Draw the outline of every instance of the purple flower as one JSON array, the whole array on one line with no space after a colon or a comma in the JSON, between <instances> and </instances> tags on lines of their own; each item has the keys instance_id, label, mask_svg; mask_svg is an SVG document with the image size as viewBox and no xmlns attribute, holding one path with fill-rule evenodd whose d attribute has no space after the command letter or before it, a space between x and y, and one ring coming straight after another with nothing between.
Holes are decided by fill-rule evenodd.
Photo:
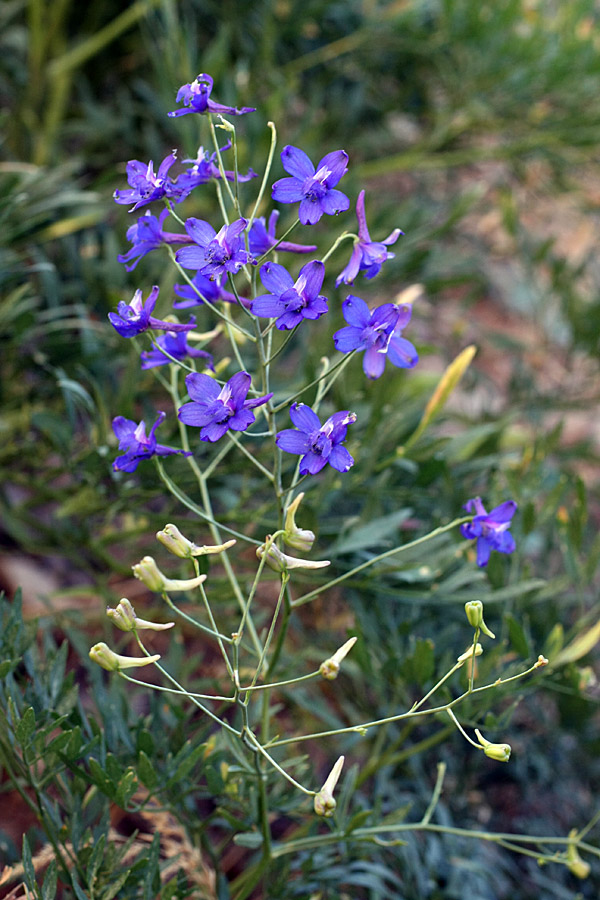
<instances>
[{"instance_id":1,"label":"purple flower","mask_svg":"<svg viewBox=\"0 0 600 900\"><path fill-rule=\"evenodd\" d=\"M135 260L131 265L125 267L127 271L131 271L135 268L142 257L164 244L186 244L192 242L192 238L186 234L167 232L162 230L162 226L170 211L165 208L158 218L148 211L138 219L136 223L129 227L126 234L127 238L133 245L127 253L117 257L118 261L124 263Z\"/></svg>"},{"instance_id":2,"label":"purple flower","mask_svg":"<svg viewBox=\"0 0 600 900\"><path fill-rule=\"evenodd\" d=\"M322 426L318 417L311 408L303 404L293 403L290 409L290 418L298 430L288 429L279 432L276 437L276 442L280 449L290 453L302 455L299 470L300 474L317 474L328 462L336 471L347 472L354 463L352 456L342 445L346 437L348 425L356 422L356 414L346 411L334 413Z\"/></svg>"},{"instance_id":3,"label":"purple flower","mask_svg":"<svg viewBox=\"0 0 600 900\"><path fill-rule=\"evenodd\" d=\"M242 266L253 260L245 250L241 236L247 225L247 219L241 218L229 225L224 225L217 234L213 227L206 221L190 217L185 224L186 230L193 240L194 244L180 249L176 254L176 260L182 267L197 270L204 276L212 278L227 272L233 274L237 273Z\"/></svg>"},{"instance_id":4,"label":"purple flower","mask_svg":"<svg viewBox=\"0 0 600 900\"><path fill-rule=\"evenodd\" d=\"M221 389L214 379L204 374L192 373L185 378L186 386L192 402L184 404L178 411L178 418L187 425L201 428L200 437L202 441L216 442L230 429L234 431L243 431L255 421L255 415L250 410L264 404L272 397L272 393L250 400L246 399L251 383L251 377L247 372L242 371L234 375Z\"/></svg>"},{"instance_id":5,"label":"purple flower","mask_svg":"<svg viewBox=\"0 0 600 900\"><path fill-rule=\"evenodd\" d=\"M192 330L195 326L195 321L193 317L188 324L182 324L164 321L154 318L151 314L154 309L159 293L159 287L155 285L151 290L145 303L142 297L142 292L139 288L135 293L130 304L121 301L118 305L118 313L108 313L108 318L115 329L122 337L131 338L144 332L150 328L164 330L171 332L186 332Z\"/></svg>"},{"instance_id":6,"label":"purple flower","mask_svg":"<svg viewBox=\"0 0 600 900\"><path fill-rule=\"evenodd\" d=\"M252 254L257 257L265 254L277 244L276 232L276 226L279 216L279 211L275 210L270 215L267 227L264 217L259 217L253 221L249 231L249 247ZM293 243L286 241L281 241L277 247L277 251L283 251L301 253L313 252L317 249L317 245L306 245Z\"/></svg>"},{"instance_id":7,"label":"purple flower","mask_svg":"<svg viewBox=\"0 0 600 900\"><path fill-rule=\"evenodd\" d=\"M212 304L222 301L237 303L235 295L225 290L222 286L222 275L212 280L197 272L192 281L196 289L188 284L175 284L173 290L183 300L172 303L175 309L180 309L202 305L205 300Z\"/></svg>"},{"instance_id":8,"label":"purple flower","mask_svg":"<svg viewBox=\"0 0 600 900\"><path fill-rule=\"evenodd\" d=\"M346 353L355 350L366 350L363 360L363 370L368 378L377 379L382 375L387 357L393 365L402 368L413 368L418 361L418 355L413 344L400 336L402 330L408 323L411 317L412 309L410 305L383 304L371 312L364 300L356 296L349 295L342 305L343 314L348 325L333 334L336 350Z\"/></svg>"},{"instance_id":9,"label":"purple flower","mask_svg":"<svg viewBox=\"0 0 600 900\"><path fill-rule=\"evenodd\" d=\"M324 264L319 261L312 261L303 266L295 283L284 267L272 262L265 263L260 270L260 275L263 285L271 292L256 297L250 307L253 314L262 317L276 318L276 327L280 330L289 330L297 326L304 319L317 319L328 311L327 298L318 294L323 282L325 269Z\"/></svg>"},{"instance_id":10,"label":"purple flower","mask_svg":"<svg viewBox=\"0 0 600 900\"><path fill-rule=\"evenodd\" d=\"M239 115L254 111L256 109L247 107L235 108L217 103L210 99L213 86L213 78L207 74L199 74L194 81L179 88L175 102L183 102L186 108L176 110L168 113L168 117L177 117L192 113L203 113L207 112L218 114Z\"/></svg>"},{"instance_id":11,"label":"purple flower","mask_svg":"<svg viewBox=\"0 0 600 900\"><path fill-rule=\"evenodd\" d=\"M469 500L463 507L470 513L475 512L472 522L461 525L461 534L468 539L477 539L477 565L483 567L487 565L492 549L508 555L516 549L514 539L508 530L513 516L517 508L517 504L512 500L506 501L487 514L480 497Z\"/></svg>"},{"instance_id":12,"label":"purple flower","mask_svg":"<svg viewBox=\"0 0 600 900\"><path fill-rule=\"evenodd\" d=\"M342 150L331 152L321 159L316 170L306 153L298 148L288 145L282 150L281 157L283 167L292 177L278 180L272 187L272 198L278 202L287 203L300 202L299 219L302 224L314 224L319 221L323 214L336 214L349 208L349 200L347 196L334 188L347 170L348 155Z\"/></svg>"},{"instance_id":13,"label":"purple flower","mask_svg":"<svg viewBox=\"0 0 600 900\"><path fill-rule=\"evenodd\" d=\"M156 174L154 173L152 160L147 165L137 160L130 160L127 165L127 180L132 189L114 192L113 197L116 203L121 204L135 203L129 211L131 212L153 201L166 197L179 203L189 192L185 188L174 183L167 174L176 159L176 151L173 152L163 160Z\"/></svg>"},{"instance_id":14,"label":"purple flower","mask_svg":"<svg viewBox=\"0 0 600 900\"><path fill-rule=\"evenodd\" d=\"M352 284L360 271L364 270L364 277L370 279L376 276L379 272L383 263L388 259L394 258L394 254L387 251L386 247L395 243L400 235L405 234L397 228L385 239L381 242L372 242L369 233L366 222L364 202L365 191L363 189L358 196L356 207L356 213L359 225L358 232L358 238L355 242L349 263L340 274L336 280L336 286L343 282L347 284Z\"/></svg>"},{"instance_id":15,"label":"purple flower","mask_svg":"<svg viewBox=\"0 0 600 900\"><path fill-rule=\"evenodd\" d=\"M113 463L114 471L134 472L140 460L149 458L154 455L161 456L180 454L188 457L192 453L168 447L157 443L155 435L156 429L166 417L165 412L159 412L158 417L147 436L145 430L145 424L143 420L138 424L121 416L114 418L112 423L114 432L119 441L119 450L125 451L124 455L117 457Z\"/></svg>"},{"instance_id":16,"label":"purple flower","mask_svg":"<svg viewBox=\"0 0 600 900\"><path fill-rule=\"evenodd\" d=\"M149 351L144 351L140 354L142 371L154 367L166 365L173 361L171 357L177 360L182 360L187 357L207 359L207 367L212 368L212 357L208 352L188 346L186 333L169 331L164 335L159 337L155 342L153 349Z\"/></svg>"},{"instance_id":17,"label":"purple flower","mask_svg":"<svg viewBox=\"0 0 600 900\"><path fill-rule=\"evenodd\" d=\"M212 179L221 179L221 174L216 161L217 157L216 151L210 154L200 146L196 159L185 159L184 162L193 164L191 168L186 170L177 180L177 186L183 186L189 192L199 185L207 183ZM238 174L238 182L247 182L258 175L250 168L246 175ZM225 170L225 178L230 181L235 181L235 172ZM229 142L220 149L221 154L231 147L231 143Z\"/></svg>"}]
</instances>

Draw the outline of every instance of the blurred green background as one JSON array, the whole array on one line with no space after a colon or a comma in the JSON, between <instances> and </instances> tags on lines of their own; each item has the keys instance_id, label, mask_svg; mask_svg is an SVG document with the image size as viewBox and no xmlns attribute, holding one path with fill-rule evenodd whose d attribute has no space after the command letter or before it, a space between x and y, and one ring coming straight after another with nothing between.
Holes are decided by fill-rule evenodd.
<instances>
[{"instance_id":1,"label":"blurred green background","mask_svg":"<svg viewBox=\"0 0 600 900\"><path fill-rule=\"evenodd\" d=\"M401 0L397 2L298 0L140 0L134 3L6 0L0 7L0 527L2 587L25 584L25 616L45 610L37 595L50 597L49 629L68 628L68 608L84 608L92 633L105 601L112 601L136 554L151 549L151 535L176 508L162 497L151 467L126 480L110 471L115 448L109 421L117 414L153 420L157 400L152 378L139 372L138 356L108 328L106 314L138 287L173 284L151 256L129 275L116 260L132 218L110 199L115 188L124 188L127 159L160 161L174 147L193 157L199 140L197 118L168 119L178 87L202 72L213 74L218 101L259 108L239 124L241 166L260 168L268 146L267 118L277 123L280 144L301 145L314 160L341 146L350 154L349 194L366 187L370 234L377 240L399 225L406 233L376 283L358 292L367 299L389 299L411 285L420 285L411 328L422 359L411 378L366 387L358 372L337 387L339 401L361 408L371 454L343 485L330 478L326 497L311 501L325 555L347 568L401 535L404 521L426 528L457 515L464 500L479 492L493 505L510 495L520 502L519 551L513 560L493 560L485 574L457 559L455 539L436 544L434 563L424 553L346 593L353 614L339 613L338 626L360 627L368 646L354 676L353 703L385 716L387 689L399 704L432 677L428 640L435 635L437 660L444 659L456 638L452 616L472 596L489 600L502 642L495 662L576 646L550 674L541 701L523 699L512 725L535 744L496 780L477 766L465 774L460 749L451 760L456 798L444 814L451 820L510 830L565 833L591 816L598 784L598 693L590 654L595 642L578 645L598 619L598 354L600 347L600 273L597 250L600 198L600 9L593 0ZM427 897L474 897L597 897L600 880L579 884L563 868L550 871L484 850L465 852L431 840L406 852L403 873L383 850L381 863L399 880L348 881L350 896ZM375 746L370 789L383 810L404 798L426 797L439 748L406 762L400 749L408 734L391 734L394 753ZM442 371L463 347L474 342L479 355L443 417L403 459L395 450L412 433ZM340 875L326 856L317 875L302 870L306 886L335 898ZM216 494L232 519L254 485L224 481ZM489 725L509 728L514 696ZM304 617L297 638L308 641L316 623ZM208 216L211 203L200 198L198 210ZM347 260L338 256L329 280Z\"/></svg>"}]
</instances>

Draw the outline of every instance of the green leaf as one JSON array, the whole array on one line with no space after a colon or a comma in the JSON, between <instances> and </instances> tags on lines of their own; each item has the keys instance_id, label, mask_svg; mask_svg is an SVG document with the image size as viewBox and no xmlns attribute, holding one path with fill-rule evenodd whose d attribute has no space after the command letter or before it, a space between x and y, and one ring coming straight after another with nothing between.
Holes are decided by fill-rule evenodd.
<instances>
[{"instance_id":1,"label":"green leaf","mask_svg":"<svg viewBox=\"0 0 600 900\"><path fill-rule=\"evenodd\" d=\"M531 652L527 638L522 627L512 614L506 613L505 618L508 628L509 638L514 649L523 659L527 659L531 656Z\"/></svg>"},{"instance_id":2,"label":"green leaf","mask_svg":"<svg viewBox=\"0 0 600 900\"><path fill-rule=\"evenodd\" d=\"M137 788L137 783L136 774L133 768L129 768L122 777L118 783L115 795L116 802L120 807L125 808L130 798L135 792Z\"/></svg>"},{"instance_id":3,"label":"green leaf","mask_svg":"<svg viewBox=\"0 0 600 900\"><path fill-rule=\"evenodd\" d=\"M26 884L29 890L35 891L36 886L35 872L32 860L31 851L26 836L23 837L22 852L22 860Z\"/></svg>"},{"instance_id":4,"label":"green leaf","mask_svg":"<svg viewBox=\"0 0 600 900\"><path fill-rule=\"evenodd\" d=\"M86 878L89 886L93 886L95 880L100 866L103 860L106 839L106 835L102 834L96 843L89 858L86 871Z\"/></svg>"},{"instance_id":5,"label":"green leaf","mask_svg":"<svg viewBox=\"0 0 600 900\"><path fill-rule=\"evenodd\" d=\"M16 658L14 659L7 659L3 660L0 664L0 679L3 678L17 666L20 661L20 658Z\"/></svg>"},{"instance_id":6,"label":"green leaf","mask_svg":"<svg viewBox=\"0 0 600 900\"><path fill-rule=\"evenodd\" d=\"M260 833L252 832L234 835L233 841L236 845L250 849L257 849L263 844L263 838Z\"/></svg>"},{"instance_id":7,"label":"green leaf","mask_svg":"<svg viewBox=\"0 0 600 900\"><path fill-rule=\"evenodd\" d=\"M354 529L344 536L329 549L327 553L339 555L356 551L382 544L392 544L397 538L397 530L412 514L413 510L409 508L403 508L389 515L374 519L367 524Z\"/></svg>"},{"instance_id":8,"label":"green leaf","mask_svg":"<svg viewBox=\"0 0 600 900\"><path fill-rule=\"evenodd\" d=\"M137 770L139 779L149 790L153 790L156 786L158 782L158 775L151 761L147 755L143 750L139 751L137 763Z\"/></svg>"},{"instance_id":9,"label":"green leaf","mask_svg":"<svg viewBox=\"0 0 600 900\"><path fill-rule=\"evenodd\" d=\"M27 707L23 716L18 723L15 730L15 734L18 741L22 747L28 745L34 732L36 719L33 707Z\"/></svg>"},{"instance_id":10,"label":"green leaf","mask_svg":"<svg viewBox=\"0 0 600 900\"><path fill-rule=\"evenodd\" d=\"M53 859L50 863L46 872L42 887L42 900L55 900L57 885L57 867L56 860Z\"/></svg>"}]
</instances>

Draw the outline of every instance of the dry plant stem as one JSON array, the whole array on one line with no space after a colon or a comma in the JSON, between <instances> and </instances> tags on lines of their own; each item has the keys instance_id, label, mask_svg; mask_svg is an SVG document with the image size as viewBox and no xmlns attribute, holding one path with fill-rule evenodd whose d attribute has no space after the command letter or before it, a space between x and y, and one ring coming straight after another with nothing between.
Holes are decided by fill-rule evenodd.
<instances>
[{"instance_id":1,"label":"dry plant stem","mask_svg":"<svg viewBox=\"0 0 600 900\"><path fill-rule=\"evenodd\" d=\"M161 479L171 494L183 504L187 508L194 513L209 525L213 525L233 536L239 539L260 547L261 542L233 529L222 523L218 523L210 516L180 489L170 478L166 473L163 466L158 457L154 457L154 462ZM234 445L227 445L231 447Z\"/></svg>"},{"instance_id":2,"label":"dry plant stem","mask_svg":"<svg viewBox=\"0 0 600 900\"><path fill-rule=\"evenodd\" d=\"M430 802L420 824L424 826L428 824L440 798L441 793L446 772L446 764L443 762L439 762L437 768L437 778Z\"/></svg>"},{"instance_id":3,"label":"dry plant stem","mask_svg":"<svg viewBox=\"0 0 600 900\"><path fill-rule=\"evenodd\" d=\"M206 516L209 521L209 527L213 539L216 545L223 543L219 526L214 519L212 507L205 477L200 470L193 456L187 456L186 459L196 477L198 484ZM221 553L221 559L228 579L241 611L245 610L246 604L238 581L226 550ZM181 401L178 391L178 370L173 368L171 380L171 395L174 406L177 410L181 405ZM251 618L248 618L248 630L256 652L259 658L262 652L262 646ZM185 451L190 451L187 429L184 423L179 420L179 424L182 446Z\"/></svg>"},{"instance_id":4,"label":"dry plant stem","mask_svg":"<svg viewBox=\"0 0 600 900\"><path fill-rule=\"evenodd\" d=\"M264 174L255 204L252 211L249 221L249 228L255 219L263 198L266 188L270 173L277 141L277 134L275 124L270 120L267 125L271 132L271 138L269 152Z\"/></svg>"},{"instance_id":5,"label":"dry plant stem","mask_svg":"<svg viewBox=\"0 0 600 900\"><path fill-rule=\"evenodd\" d=\"M570 840L566 837L531 836L522 834L498 833L418 822L357 828L352 833L353 840L370 841L379 835L422 831L482 840L495 843L506 841L512 842L514 851L522 852L521 845L533 844L541 847L545 845L568 846ZM288 854L301 852L348 839L344 832L334 831L328 834L320 834L275 845L272 850L272 857L276 859ZM600 858L600 849L583 842L577 842L576 847Z\"/></svg>"},{"instance_id":6,"label":"dry plant stem","mask_svg":"<svg viewBox=\"0 0 600 900\"><path fill-rule=\"evenodd\" d=\"M373 727L378 727L385 724L412 718L417 718L449 711L463 701L467 697L522 678L535 671L539 668L537 663L522 672L504 679L500 678L493 682L483 686L466 691L462 694L446 704L424 710L409 711L380 719L329 731L297 736L271 742L268 746L273 747L306 740L318 739L346 733L359 733L363 730ZM474 744L478 749L482 749L479 744Z\"/></svg>"},{"instance_id":7,"label":"dry plant stem","mask_svg":"<svg viewBox=\"0 0 600 900\"><path fill-rule=\"evenodd\" d=\"M197 706L200 710L208 715L212 720L216 722L224 728L237 736L240 732L221 719L195 697L189 694L181 684L159 663L155 661L154 666L173 684L189 698L193 704ZM135 638L138 645L145 656L152 656L144 645L136 632L134 632ZM124 675L120 671L119 675Z\"/></svg>"},{"instance_id":8,"label":"dry plant stem","mask_svg":"<svg viewBox=\"0 0 600 900\"><path fill-rule=\"evenodd\" d=\"M182 689L169 688L161 685L156 685L140 680L128 675L123 670L118 673L122 678L130 682L148 689L148 688L156 691L179 695L192 699L193 698L231 703L235 702L235 696L230 697L192 692Z\"/></svg>"},{"instance_id":9,"label":"dry plant stem","mask_svg":"<svg viewBox=\"0 0 600 900\"><path fill-rule=\"evenodd\" d=\"M456 519L446 525L437 528L427 534L408 543L392 549L376 556L332 580L320 587L292 601L292 606L297 607L303 605L325 591L360 572L376 563L413 548L439 535L450 531L463 523L472 521L472 516L464 516Z\"/></svg>"}]
</instances>

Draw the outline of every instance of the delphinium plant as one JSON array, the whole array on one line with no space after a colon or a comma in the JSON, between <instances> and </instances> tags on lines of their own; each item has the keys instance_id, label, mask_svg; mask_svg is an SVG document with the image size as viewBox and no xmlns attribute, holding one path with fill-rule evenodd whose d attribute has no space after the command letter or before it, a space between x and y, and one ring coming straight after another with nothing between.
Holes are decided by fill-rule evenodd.
<instances>
[{"instance_id":1,"label":"delphinium plant","mask_svg":"<svg viewBox=\"0 0 600 900\"><path fill-rule=\"evenodd\" d=\"M171 629L174 623L146 621L125 597L107 612L116 627L131 634L139 655L115 653L104 641L93 645L89 656L105 669L134 684L147 684L131 674L138 667L155 666L160 678L146 687L190 702L214 725L216 737L238 761L238 773L255 787L252 827L237 836L241 845L261 851L236 883L235 897L246 898L280 857L343 841L393 842L409 831L446 830L431 821L443 788L444 766L440 766L431 801L420 820L343 825L337 821L336 790L346 759L335 750L339 736L363 736L394 723L444 716L472 748L500 764L509 762L511 745L485 737L481 729L461 721L461 704L533 674L548 662L541 654L534 663L478 684L478 659L494 635L484 620L482 601L470 600L465 607L470 639L458 631L454 661L413 705L386 717L288 735L280 698L322 680L333 680L355 650L356 636L343 640L315 667L306 671L300 655L296 674L279 677L293 617L312 600L365 571L454 531L476 544L473 564L485 568L492 553L511 554L516 547L510 529L518 505L507 498L488 513L481 498L467 499L455 519L368 559L328 580L323 576L330 562L311 557L316 534L302 525L304 494L320 490L327 466L343 476L360 463L360 414L332 403L336 381L348 367L362 367L366 380L386 379L418 365L418 354L410 339L411 303L399 301L373 305L349 290L358 277L361 288L378 275L402 233L398 227L383 240L373 240L367 226L364 189L356 200L357 231L344 231L326 250L318 251L319 220L350 211L351 202L340 186L350 163L345 150L329 150L315 165L301 147L285 146L280 155L286 175L271 183L271 199L279 206L268 214L266 203L277 142L275 126L270 122L270 149L262 174L239 171L236 120L256 110L223 105L212 99L212 78L204 73L179 89L173 118L194 114L213 145L179 164L175 150L157 166L132 160L126 169L130 188L114 193L117 201L137 216L127 235L132 247L119 259L133 271L148 253L162 253L178 274L173 309L154 316L160 288L139 288L130 303L121 302L109 322L124 339L144 339L140 367L154 371L167 396L151 425L117 415L112 424L119 448L113 466L116 473L134 474L139 466L154 465L158 480L198 521L192 535L169 523L156 535L163 548L189 565L188 578L170 578L150 555L132 567L136 577L165 600L170 611L214 644L223 672L221 692L189 691L150 648L143 632ZM230 453L239 467L250 467L263 485L252 501L260 512L253 527L238 526L220 513L210 489ZM563 863L579 876L588 870L578 851L590 849L579 832L560 839L476 832L479 836L544 861ZM310 343L315 333L329 333L330 353L315 364L316 376L299 388L290 371L296 342ZM404 451L418 439L467 367L475 350L467 347L448 369ZM215 189L223 223L213 223L183 213L185 202L196 190ZM345 245L352 249L334 284L349 291L340 304L345 326L331 329L330 262ZM327 826L298 829L276 839L272 833L272 812L278 806L299 816L328 819ZM223 573L238 613L225 622L219 597L213 598L207 559ZM182 457L196 482L193 492L176 482L170 456ZM158 432L168 416L178 424L179 446L159 443ZM330 758L327 778L315 776L310 747ZM172 596L196 591L200 602L194 616ZM277 588L265 621L263 590L275 578ZM287 228L279 228L279 214L291 207L295 213ZM304 263L294 275L283 262L298 255ZM295 240L302 225L315 243ZM264 519L271 523L266 534L257 530ZM251 202L244 199L255 184L259 185ZM210 534L209 544L198 540L198 534ZM445 829L469 836L469 829Z\"/></svg>"}]
</instances>

